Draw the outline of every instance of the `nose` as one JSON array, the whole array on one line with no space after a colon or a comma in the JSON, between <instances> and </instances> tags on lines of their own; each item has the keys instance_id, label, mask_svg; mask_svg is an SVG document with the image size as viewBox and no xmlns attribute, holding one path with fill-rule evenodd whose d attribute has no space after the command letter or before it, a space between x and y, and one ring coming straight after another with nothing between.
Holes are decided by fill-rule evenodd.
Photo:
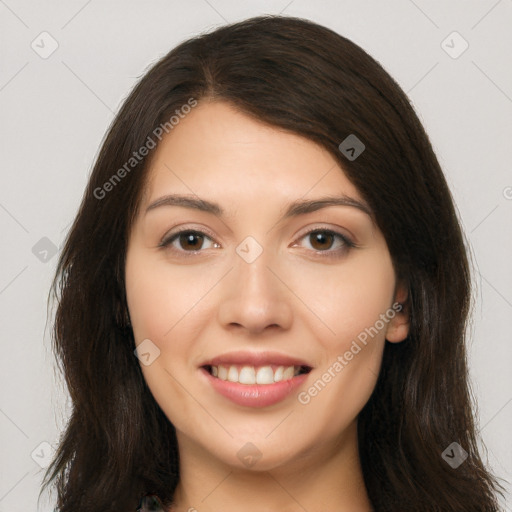
<instances>
[{"instance_id":1,"label":"nose","mask_svg":"<svg viewBox=\"0 0 512 512\"><path fill-rule=\"evenodd\" d=\"M250 334L259 334L265 331L286 330L290 328L293 319L290 293L279 277L277 267L270 262L264 251L255 261L248 263L237 256L234 262L234 267L223 283L222 297L218 312L218 319L224 329L244 331Z\"/></svg>"}]
</instances>

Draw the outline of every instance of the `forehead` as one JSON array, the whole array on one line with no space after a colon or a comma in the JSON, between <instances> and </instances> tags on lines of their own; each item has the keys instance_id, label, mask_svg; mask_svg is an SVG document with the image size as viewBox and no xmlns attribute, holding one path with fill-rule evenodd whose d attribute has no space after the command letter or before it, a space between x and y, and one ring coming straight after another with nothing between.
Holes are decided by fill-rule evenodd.
<instances>
[{"instance_id":1,"label":"forehead","mask_svg":"<svg viewBox=\"0 0 512 512\"><path fill-rule=\"evenodd\" d=\"M192 194L227 202L283 200L287 202L298 198L340 193L360 200L358 191L345 175L340 165L326 149L306 138L260 122L238 111L229 104L221 102L200 103L164 137L155 151L148 172L145 199L146 204L162 193L176 192Z\"/></svg>"}]
</instances>

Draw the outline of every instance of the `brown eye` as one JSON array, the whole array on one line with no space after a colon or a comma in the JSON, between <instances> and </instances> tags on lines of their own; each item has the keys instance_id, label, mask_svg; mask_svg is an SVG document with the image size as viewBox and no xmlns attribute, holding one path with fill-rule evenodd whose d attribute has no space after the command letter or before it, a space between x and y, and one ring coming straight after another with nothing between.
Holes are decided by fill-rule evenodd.
<instances>
[{"instance_id":1,"label":"brown eye","mask_svg":"<svg viewBox=\"0 0 512 512\"><path fill-rule=\"evenodd\" d=\"M193 251L201 249L204 242L204 235L194 232L182 232L178 238L180 247L185 250L189 250Z\"/></svg>"},{"instance_id":2,"label":"brown eye","mask_svg":"<svg viewBox=\"0 0 512 512\"><path fill-rule=\"evenodd\" d=\"M326 231L314 231L309 234L310 239L310 243L313 249L320 251L327 250L331 248L334 242L335 238L334 233Z\"/></svg>"},{"instance_id":3,"label":"brown eye","mask_svg":"<svg viewBox=\"0 0 512 512\"><path fill-rule=\"evenodd\" d=\"M332 230L318 228L308 232L301 237L302 242L296 245L300 245L314 252L316 256L338 258L342 257L352 248L356 247L355 243L345 235Z\"/></svg>"},{"instance_id":4,"label":"brown eye","mask_svg":"<svg viewBox=\"0 0 512 512\"><path fill-rule=\"evenodd\" d=\"M177 253L194 252L203 252L204 249L216 248L221 247L211 239L211 237L202 232L193 230L183 230L168 237L168 238L161 242L160 247L168 248Z\"/></svg>"}]
</instances>

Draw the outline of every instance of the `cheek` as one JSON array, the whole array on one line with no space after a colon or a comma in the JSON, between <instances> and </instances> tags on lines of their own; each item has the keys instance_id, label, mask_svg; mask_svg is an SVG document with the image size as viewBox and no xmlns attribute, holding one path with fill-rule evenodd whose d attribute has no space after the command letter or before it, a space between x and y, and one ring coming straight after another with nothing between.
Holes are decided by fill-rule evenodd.
<instances>
[{"instance_id":1,"label":"cheek","mask_svg":"<svg viewBox=\"0 0 512 512\"><path fill-rule=\"evenodd\" d=\"M182 323L187 321L189 316L196 318L201 314L202 299L218 279L215 274L215 270L204 273L198 273L197 267L184 265L182 266L170 265L163 254L156 257L150 257L141 250L134 249L128 252L126 264L126 287L127 301L136 342L146 338L154 339L156 343L161 343L165 346L165 342L173 338L173 334Z\"/></svg>"},{"instance_id":2,"label":"cheek","mask_svg":"<svg viewBox=\"0 0 512 512\"><path fill-rule=\"evenodd\" d=\"M196 273L191 267L182 267L179 271L160 258L148 258L147 253L136 248L127 253L125 276L127 300L136 346L148 339L155 345L158 355L150 364L146 365L141 362L141 370L153 396L171 422L177 426L181 425L184 418L194 414L194 403L180 383L186 382L190 372L193 368L191 363L194 347L189 341L198 325L198 316L201 312L201 303L200 298L205 292L200 288L208 285L204 280L191 281Z\"/></svg>"},{"instance_id":3,"label":"cheek","mask_svg":"<svg viewBox=\"0 0 512 512\"><path fill-rule=\"evenodd\" d=\"M178 382L185 382L192 372L197 371L196 362L202 357L201 348L194 342L214 318L211 301L208 294L221 279L224 272L222 268L212 265L207 272L198 272L196 265L170 265L164 256L151 257L142 249L135 248L127 253L125 277L127 300L136 346L148 338L158 349L158 357L150 366L141 365L141 369L158 402L160 388L173 395L175 400L183 394ZM184 403L188 401L179 399Z\"/></svg>"},{"instance_id":4,"label":"cheek","mask_svg":"<svg viewBox=\"0 0 512 512\"><path fill-rule=\"evenodd\" d=\"M382 261L372 261L369 265L356 267L344 281L332 292L335 297L333 301L340 307L332 313L332 319L337 337L341 342L340 350L350 350L354 341L360 341L359 345L364 348L358 354L358 360L373 356L374 350L383 345L387 324L382 318L392 305L395 280L391 264L387 264Z\"/></svg>"},{"instance_id":5,"label":"cheek","mask_svg":"<svg viewBox=\"0 0 512 512\"><path fill-rule=\"evenodd\" d=\"M315 423L326 428L323 434L335 436L355 419L368 400L375 386L379 372L389 318L385 316L392 304L395 281L395 276L390 258L383 252L374 255L369 254L337 267L313 268L309 271L303 271L295 285L299 296L308 298L308 306L316 315L306 314L302 316L309 331L316 333L315 339L321 348L322 358L305 390L298 397L303 422L309 417L316 418Z\"/></svg>"},{"instance_id":6,"label":"cheek","mask_svg":"<svg viewBox=\"0 0 512 512\"><path fill-rule=\"evenodd\" d=\"M295 300L295 312L305 311L301 316L308 325L309 330L317 333L317 337L328 353L348 349L350 342L360 334L371 328L392 305L395 282L395 276L391 260L386 250L354 254L338 265L302 265L295 270L289 267L282 269L283 280L288 282L305 307ZM383 340L386 325L380 321L377 326Z\"/></svg>"}]
</instances>

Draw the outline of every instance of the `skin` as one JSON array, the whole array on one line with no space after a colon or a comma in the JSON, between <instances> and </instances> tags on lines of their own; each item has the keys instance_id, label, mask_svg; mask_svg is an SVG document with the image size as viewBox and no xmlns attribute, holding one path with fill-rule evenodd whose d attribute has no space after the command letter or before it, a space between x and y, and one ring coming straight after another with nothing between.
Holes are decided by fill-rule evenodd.
<instances>
[{"instance_id":1,"label":"skin","mask_svg":"<svg viewBox=\"0 0 512 512\"><path fill-rule=\"evenodd\" d=\"M344 195L365 202L330 153L310 140L261 123L220 102L201 102L164 138L152 156L146 188L129 241L126 264L126 289L130 316L137 345L147 338L161 353L148 365L141 364L142 372L158 404L176 428L180 454L180 482L176 491L174 510L271 512L320 511L352 512L372 510L363 481L358 454L357 417L373 391L379 370L385 341L401 343L407 336L409 325L405 312L398 313L306 404L299 403L297 393L308 390L349 347L361 332L372 326L395 302L407 300L404 287L397 281L385 240L369 215L352 206L331 206L283 220L282 215L291 201ZM259 352L270 350L305 360L313 368L304 384L280 403L258 409L236 405L213 390L198 368L203 361L238 349ZM225 211L223 216L182 206L158 206L146 212L148 206L166 194L182 194L218 203ZM260 256L249 264L237 254L236 247L249 235L264 249ZM207 233L191 247L178 238L166 248L158 245L170 235L189 228ZM306 233L314 228L338 232L350 238L357 247L348 247L336 236L319 245ZM248 469L236 454L249 441L263 454L257 463Z\"/></svg>"}]
</instances>

